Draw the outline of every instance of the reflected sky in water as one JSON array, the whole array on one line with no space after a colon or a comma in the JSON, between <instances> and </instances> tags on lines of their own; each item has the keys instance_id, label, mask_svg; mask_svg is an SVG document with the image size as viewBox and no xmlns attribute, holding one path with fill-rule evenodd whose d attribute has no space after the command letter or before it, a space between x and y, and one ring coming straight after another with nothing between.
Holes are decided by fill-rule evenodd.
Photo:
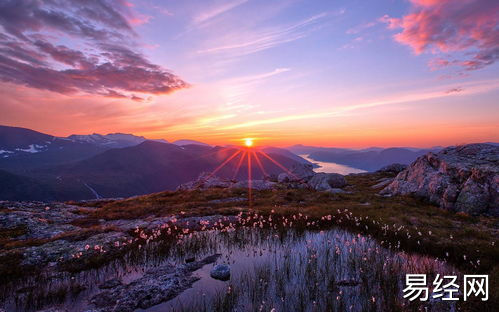
<instances>
[{"instance_id":1,"label":"reflected sky in water","mask_svg":"<svg viewBox=\"0 0 499 312\"><path fill-rule=\"evenodd\" d=\"M347 175L353 173L360 173L367 172L367 171L360 169L356 168L331 162L323 162L314 160L308 157L309 155L305 154L303 155L298 155L301 157L321 167L317 168L314 168L314 171L317 172L334 173L338 173L343 175Z\"/></svg>"}]
</instances>

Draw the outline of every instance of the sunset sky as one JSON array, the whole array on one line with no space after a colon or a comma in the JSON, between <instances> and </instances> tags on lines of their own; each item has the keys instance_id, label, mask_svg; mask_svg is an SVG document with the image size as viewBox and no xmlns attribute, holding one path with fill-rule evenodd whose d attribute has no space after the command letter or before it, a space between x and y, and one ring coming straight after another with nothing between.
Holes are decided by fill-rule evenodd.
<instances>
[{"instance_id":1,"label":"sunset sky","mask_svg":"<svg viewBox=\"0 0 499 312\"><path fill-rule=\"evenodd\" d=\"M60 0L1 0L0 5L0 124L24 127L55 135L122 132L169 140L194 139L213 144L239 144L241 138L253 137L256 144L282 146L297 144L350 147L385 146L430 146L499 140L499 5L497 0L325 1L307 0L277 1L261 0L177 1L131 0L127 1L83 0L66 1Z\"/></svg>"}]
</instances>

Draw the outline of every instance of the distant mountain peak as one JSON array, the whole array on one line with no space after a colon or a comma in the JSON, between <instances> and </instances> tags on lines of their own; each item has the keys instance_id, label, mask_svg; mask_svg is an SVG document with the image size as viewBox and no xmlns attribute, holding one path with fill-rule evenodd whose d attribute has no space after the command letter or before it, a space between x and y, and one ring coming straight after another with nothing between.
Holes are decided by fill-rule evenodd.
<instances>
[{"instance_id":1,"label":"distant mountain peak","mask_svg":"<svg viewBox=\"0 0 499 312\"><path fill-rule=\"evenodd\" d=\"M111 133L104 135L96 133L86 135L76 135L74 134L67 137L67 138L77 142L82 142L95 144L104 146L112 148L120 148L132 146L140 144L149 139L142 136L137 136L132 134L120 133ZM150 140L164 143L168 143L167 141L162 139L156 140Z\"/></svg>"},{"instance_id":2,"label":"distant mountain peak","mask_svg":"<svg viewBox=\"0 0 499 312\"><path fill-rule=\"evenodd\" d=\"M208 146L212 146L206 143L194 140L184 139L180 139L182 140L177 140L172 143L179 146L190 145L197 145Z\"/></svg>"}]
</instances>

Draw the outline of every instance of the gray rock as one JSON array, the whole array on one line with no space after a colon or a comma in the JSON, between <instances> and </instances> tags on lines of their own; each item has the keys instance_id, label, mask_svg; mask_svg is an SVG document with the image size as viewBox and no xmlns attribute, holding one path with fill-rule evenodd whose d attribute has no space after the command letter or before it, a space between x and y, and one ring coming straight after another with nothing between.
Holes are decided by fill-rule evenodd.
<instances>
[{"instance_id":1,"label":"gray rock","mask_svg":"<svg viewBox=\"0 0 499 312\"><path fill-rule=\"evenodd\" d=\"M287 173L283 172L278 175L277 180L280 183L285 183L291 181L290 175Z\"/></svg>"},{"instance_id":2,"label":"gray rock","mask_svg":"<svg viewBox=\"0 0 499 312\"><path fill-rule=\"evenodd\" d=\"M227 188L234 184L237 181L227 179L223 179L213 175L209 173L202 173L197 180L185 183L177 187L177 190L191 190L198 189L219 188Z\"/></svg>"},{"instance_id":3,"label":"gray rock","mask_svg":"<svg viewBox=\"0 0 499 312\"><path fill-rule=\"evenodd\" d=\"M220 255L216 254L199 261L177 266L170 264L166 264L148 271L140 278L135 280L128 284L121 284L101 292L92 297L91 302L98 311L105 312L117 311L126 312L131 312L139 309L145 309L171 299L175 297L190 286L200 278L191 274L206 264L215 262Z\"/></svg>"},{"instance_id":4,"label":"gray rock","mask_svg":"<svg viewBox=\"0 0 499 312\"><path fill-rule=\"evenodd\" d=\"M310 164L294 164L291 169L292 177L298 178L303 181L306 182L310 179L316 174L313 170L313 166Z\"/></svg>"},{"instance_id":5,"label":"gray rock","mask_svg":"<svg viewBox=\"0 0 499 312\"><path fill-rule=\"evenodd\" d=\"M347 184L345 179L342 175L334 173L317 173L308 181L308 185L314 189L318 191L329 191L332 189L344 187Z\"/></svg>"},{"instance_id":6,"label":"gray rock","mask_svg":"<svg viewBox=\"0 0 499 312\"><path fill-rule=\"evenodd\" d=\"M313 166L309 164L294 164L288 172L280 173L277 177L277 182L281 183L296 182L302 182L304 183L308 181L316 174L313 170Z\"/></svg>"},{"instance_id":7,"label":"gray rock","mask_svg":"<svg viewBox=\"0 0 499 312\"><path fill-rule=\"evenodd\" d=\"M471 144L447 148L436 154L430 153L420 157L407 168L398 174L392 183L380 192L383 195L400 195L410 194L427 199L443 208L453 211L470 213L474 215L484 213L492 215L499 215L499 147L487 144Z\"/></svg>"},{"instance_id":8,"label":"gray rock","mask_svg":"<svg viewBox=\"0 0 499 312\"><path fill-rule=\"evenodd\" d=\"M386 186L392 182L393 182L394 179L392 178L383 178L377 181L378 183L374 185L371 186L371 188L376 189L378 189Z\"/></svg>"},{"instance_id":9,"label":"gray rock","mask_svg":"<svg viewBox=\"0 0 499 312\"><path fill-rule=\"evenodd\" d=\"M268 190L273 189L276 183L264 180L252 180L251 183L251 188L257 190ZM231 188L248 188L250 185L248 180L244 180L246 181L241 181L231 185Z\"/></svg>"},{"instance_id":10,"label":"gray rock","mask_svg":"<svg viewBox=\"0 0 499 312\"><path fill-rule=\"evenodd\" d=\"M0 215L0 228L8 229L21 228L25 229L25 233L15 238L16 240L37 239L45 239L52 238L63 233L77 230L80 228L70 224L73 220L83 217L75 213L79 208L75 206L58 203L53 203L49 204L41 202L2 202L2 206L7 208L5 212Z\"/></svg>"},{"instance_id":11,"label":"gray rock","mask_svg":"<svg viewBox=\"0 0 499 312\"><path fill-rule=\"evenodd\" d=\"M407 165L398 163L394 163L381 168L382 169L377 170L377 172L392 173L397 174L399 173L408 167Z\"/></svg>"},{"instance_id":12,"label":"gray rock","mask_svg":"<svg viewBox=\"0 0 499 312\"><path fill-rule=\"evenodd\" d=\"M229 265L225 264L218 264L211 270L210 275L212 278L220 280L225 281L230 279L230 269Z\"/></svg>"}]
</instances>

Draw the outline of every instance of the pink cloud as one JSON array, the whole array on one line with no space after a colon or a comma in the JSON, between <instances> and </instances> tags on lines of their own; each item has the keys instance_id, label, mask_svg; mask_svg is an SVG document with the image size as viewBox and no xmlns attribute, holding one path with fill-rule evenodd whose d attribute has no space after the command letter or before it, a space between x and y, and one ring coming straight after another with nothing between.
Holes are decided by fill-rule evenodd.
<instances>
[{"instance_id":1,"label":"pink cloud","mask_svg":"<svg viewBox=\"0 0 499 312\"><path fill-rule=\"evenodd\" d=\"M138 37L131 25L148 22L149 17L132 12L130 3L125 1L107 1L103 0L85 1L53 0L41 1L18 0L0 2L0 28L4 30L0 35L0 81L66 94L73 93L85 93L102 95L108 97L127 97L136 101L140 98L132 93L165 94L188 87L187 83L159 65L152 63L136 49L137 45L134 39ZM59 44L59 38L65 38L65 45Z\"/></svg>"},{"instance_id":2,"label":"pink cloud","mask_svg":"<svg viewBox=\"0 0 499 312\"><path fill-rule=\"evenodd\" d=\"M148 24L153 17L148 15L140 14L135 14L134 16L128 19L128 22L132 25L137 26L145 24Z\"/></svg>"},{"instance_id":3,"label":"pink cloud","mask_svg":"<svg viewBox=\"0 0 499 312\"><path fill-rule=\"evenodd\" d=\"M411 0L412 6L410 13L400 18L394 18L386 15L379 19L388 25L388 29L402 29L402 31L394 35L395 40L403 44L410 46L416 55L426 52L430 52L434 54L449 53L459 53L466 56L466 60L447 60L447 63L437 60L433 65L444 65L457 64L468 70L478 69L493 63L499 58L499 29L498 25L499 15L499 2L495 0L464 0L460 1L440 0Z\"/></svg>"}]
</instances>

